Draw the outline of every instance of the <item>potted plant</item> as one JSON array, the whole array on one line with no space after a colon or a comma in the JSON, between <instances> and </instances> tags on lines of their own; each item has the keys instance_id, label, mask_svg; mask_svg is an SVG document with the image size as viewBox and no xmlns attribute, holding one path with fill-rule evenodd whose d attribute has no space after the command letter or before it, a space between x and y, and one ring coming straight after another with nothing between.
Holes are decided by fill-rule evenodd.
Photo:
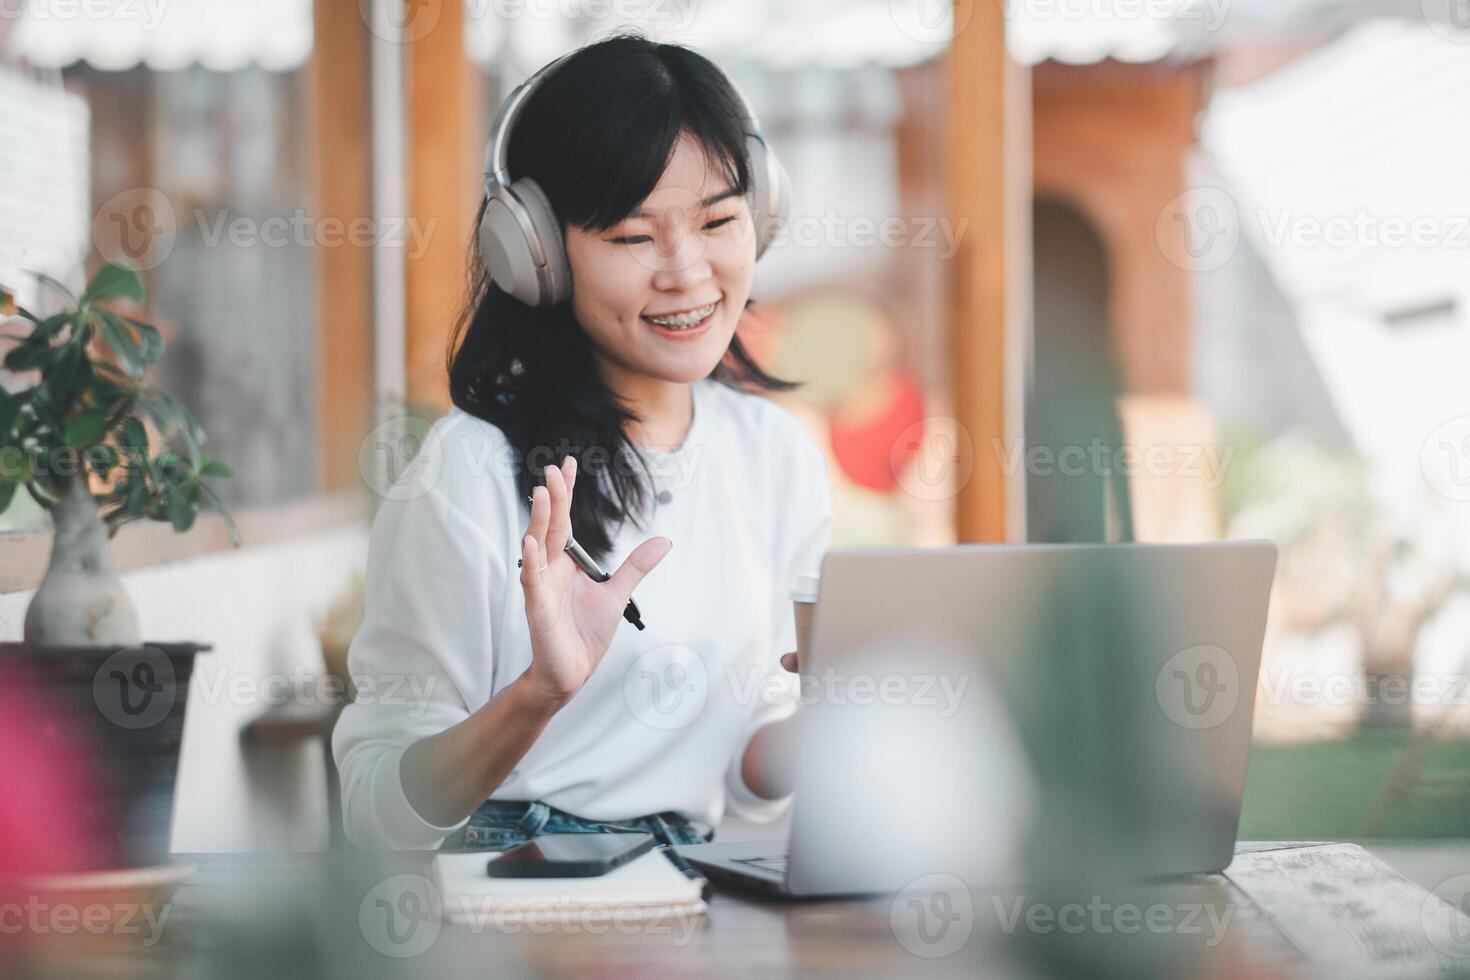
<instances>
[{"instance_id":1,"label":"potted plant","mask_svg":"<svg viewBox=\"0 0 1470 980\"><path fill-rule=\"evenodd\" d=\"M183 403L147 382L148 369L165 353L159 330L128 315L115 304L141 304L144 284L135 270L107 264L77 297L49 276L38 276L41 285L64 298L62 310L46 317L15 306L14 295L0 289L0 335L14 342L2 360L7 374L34 378L28 386L0 386L0 514L10 507L22 487L48 512L55 530L48 568L26 611L22 643L0 643L0 685L51 707L46 732L91 736L85 763L95 826L105 827L106 860L128 865L159 863L166 858L186 699L195 654L209 647L193 643L143 643L136 611L111 561L108 543L122 526L143 518L168 522L179 532L191 528L203 503L213 504L224 515L233 545L239 546L238 529L207 479L232 475L229 467L205 454L205 434ZM46 825L60 815L33 812L30 819Z\"/></svg>"},{"instance_id":2,"label":"potted plant","mask_svg":"<svg viewBox=\"0 0 1470 980\"><path fill-rule=\"evenodd\" d=\"M230 468L204 453L205 436L184 404L144 380L149 366L160 359L166 347L158 329L102 305L110 301L142 302L144 285L136 271L117 265L104 266L78 298L50 276L37 276L43 284L64 296L70 305L46 318L19 307L10 323L30 323L30 329L5 356L3 366L12 373L39 372L39 379L29 387L9 392L0 386L0 514L8 508L22 485L49 514L56 529L48 570L27 610L23 634L29 643L65 645L134 645L141 640L136 612L111 562L107 543L124 524L143 518L170 522L177 532L189 530L206 498L226 516L233 545L240 542L233 520L206 478L231 476ZM156 424L162 444L153 456L147 420Z\"/></svg>"}]
</instances>

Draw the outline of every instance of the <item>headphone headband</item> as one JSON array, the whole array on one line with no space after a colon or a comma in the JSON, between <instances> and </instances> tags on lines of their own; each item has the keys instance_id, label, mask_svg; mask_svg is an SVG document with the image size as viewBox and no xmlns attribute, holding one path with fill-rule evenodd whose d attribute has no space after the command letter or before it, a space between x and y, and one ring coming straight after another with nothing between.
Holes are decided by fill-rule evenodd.
<instances>
[{"instance_id":1,"label":"headphone headband","mask_svg":"<svg viewBox=\"0 0 1470 980\"><path fill-rule=\"evenodd\" d=\"M580 48L560 56L543 66L514 88L501 105L491 129L491 135L487 143L484 166L486 180L506 185L512 183L508 171L508 149L515 122L521 113L524 104L542 81L564 62L579 52ZM721 73L741 104L746 131L764 141L764 135L750 102L738 85L722 68Z\"/></svg>"}]
</instances>

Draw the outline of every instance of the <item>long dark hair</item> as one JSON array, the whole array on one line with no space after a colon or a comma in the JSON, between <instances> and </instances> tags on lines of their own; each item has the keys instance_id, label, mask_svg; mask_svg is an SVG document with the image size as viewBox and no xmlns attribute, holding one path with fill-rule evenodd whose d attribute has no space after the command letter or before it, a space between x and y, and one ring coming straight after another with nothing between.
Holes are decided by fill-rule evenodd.
<instances>
[{"instance_id":1,"label":"long dark hair","mask_svg":"<svg viewBox=\"0 0 1470 980\"><path fill-rule=\"evenodd\" d=\"M742 193L749 190L751 178L740 99L718 68L702 55L679 45L655 43L635 33L620 33L582 49L545 78L523 106L507 150L511 178L532 177L546 193L560 222L604 232L633 212L653 190L667 166L681 131L690 132ZM579 476L572 502L572 534L587 551L600 559L609 553L619 524L630 517L639 524L650 494L648 466L624 431L625 423L641 421L599 374L590 337L576 321L570 302L530 309L492 284L477 241L470 252L468 298L449 344L448 370L451 400L459 409L499 426L515 451L517 489L522 499L543 479L542 468L570 455L578 459ZM785 391L799 386L767 374L755 362L737 335L710 377L730 387Z\"/></svg>"}]
</instances>

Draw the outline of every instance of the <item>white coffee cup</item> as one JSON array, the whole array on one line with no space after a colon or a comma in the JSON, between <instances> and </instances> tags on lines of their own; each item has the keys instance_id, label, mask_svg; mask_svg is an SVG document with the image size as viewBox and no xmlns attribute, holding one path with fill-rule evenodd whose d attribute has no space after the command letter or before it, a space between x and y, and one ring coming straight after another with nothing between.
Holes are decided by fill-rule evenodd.
<instances>
[{"instance_id":1,"label":"white coffee cup","mask_svg":"<svg viewBox=\"0 0 1470 980\"><path fill-rule=\"evenodd\" d=\"M812 619L818 600L820 577L818 573L801 573L797 578L795 586L791 592L795 621L796 645L799 659L804 661L809 644Z\"/></svg>"}]
</instances>

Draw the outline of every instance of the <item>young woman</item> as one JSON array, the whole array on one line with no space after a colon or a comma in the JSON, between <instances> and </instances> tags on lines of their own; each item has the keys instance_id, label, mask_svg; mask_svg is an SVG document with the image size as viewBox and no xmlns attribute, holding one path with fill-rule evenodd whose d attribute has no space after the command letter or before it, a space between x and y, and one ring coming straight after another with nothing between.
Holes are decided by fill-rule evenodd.
<instances>
[{"instance_id":1,"label":"young woman","mask_svg":"<svg viewBox=\"0 0 1470 980\"><path fill-rule=\"evenodd\" d=\"M334 731L347 834L360 847L509 846L544 832L642 830L674 843L708 839L728 806L755 820L775 818L790 801L794 681L777 658L796 647L789 593L798 573L816 571L829 540L831 515L824 455L792 416L752 390L790 388L757 367L737 336L762 242L757 216L769 209L739 94L713 63L686 48L621 35L580 49L535 80L508 130L508 181L535 180L556 229L545 247L553 262L562 241L570 289L523 277L504 252L504 228L481 231L470 301L452 343L449 371L453 407L433 428L417 463L382 504L371 531L364 621L348 657L358 692ZM569 534L613 575L597 583L564 550ZM622 617L634 589L643 631Z\"/></svg>"}]
</instances>

